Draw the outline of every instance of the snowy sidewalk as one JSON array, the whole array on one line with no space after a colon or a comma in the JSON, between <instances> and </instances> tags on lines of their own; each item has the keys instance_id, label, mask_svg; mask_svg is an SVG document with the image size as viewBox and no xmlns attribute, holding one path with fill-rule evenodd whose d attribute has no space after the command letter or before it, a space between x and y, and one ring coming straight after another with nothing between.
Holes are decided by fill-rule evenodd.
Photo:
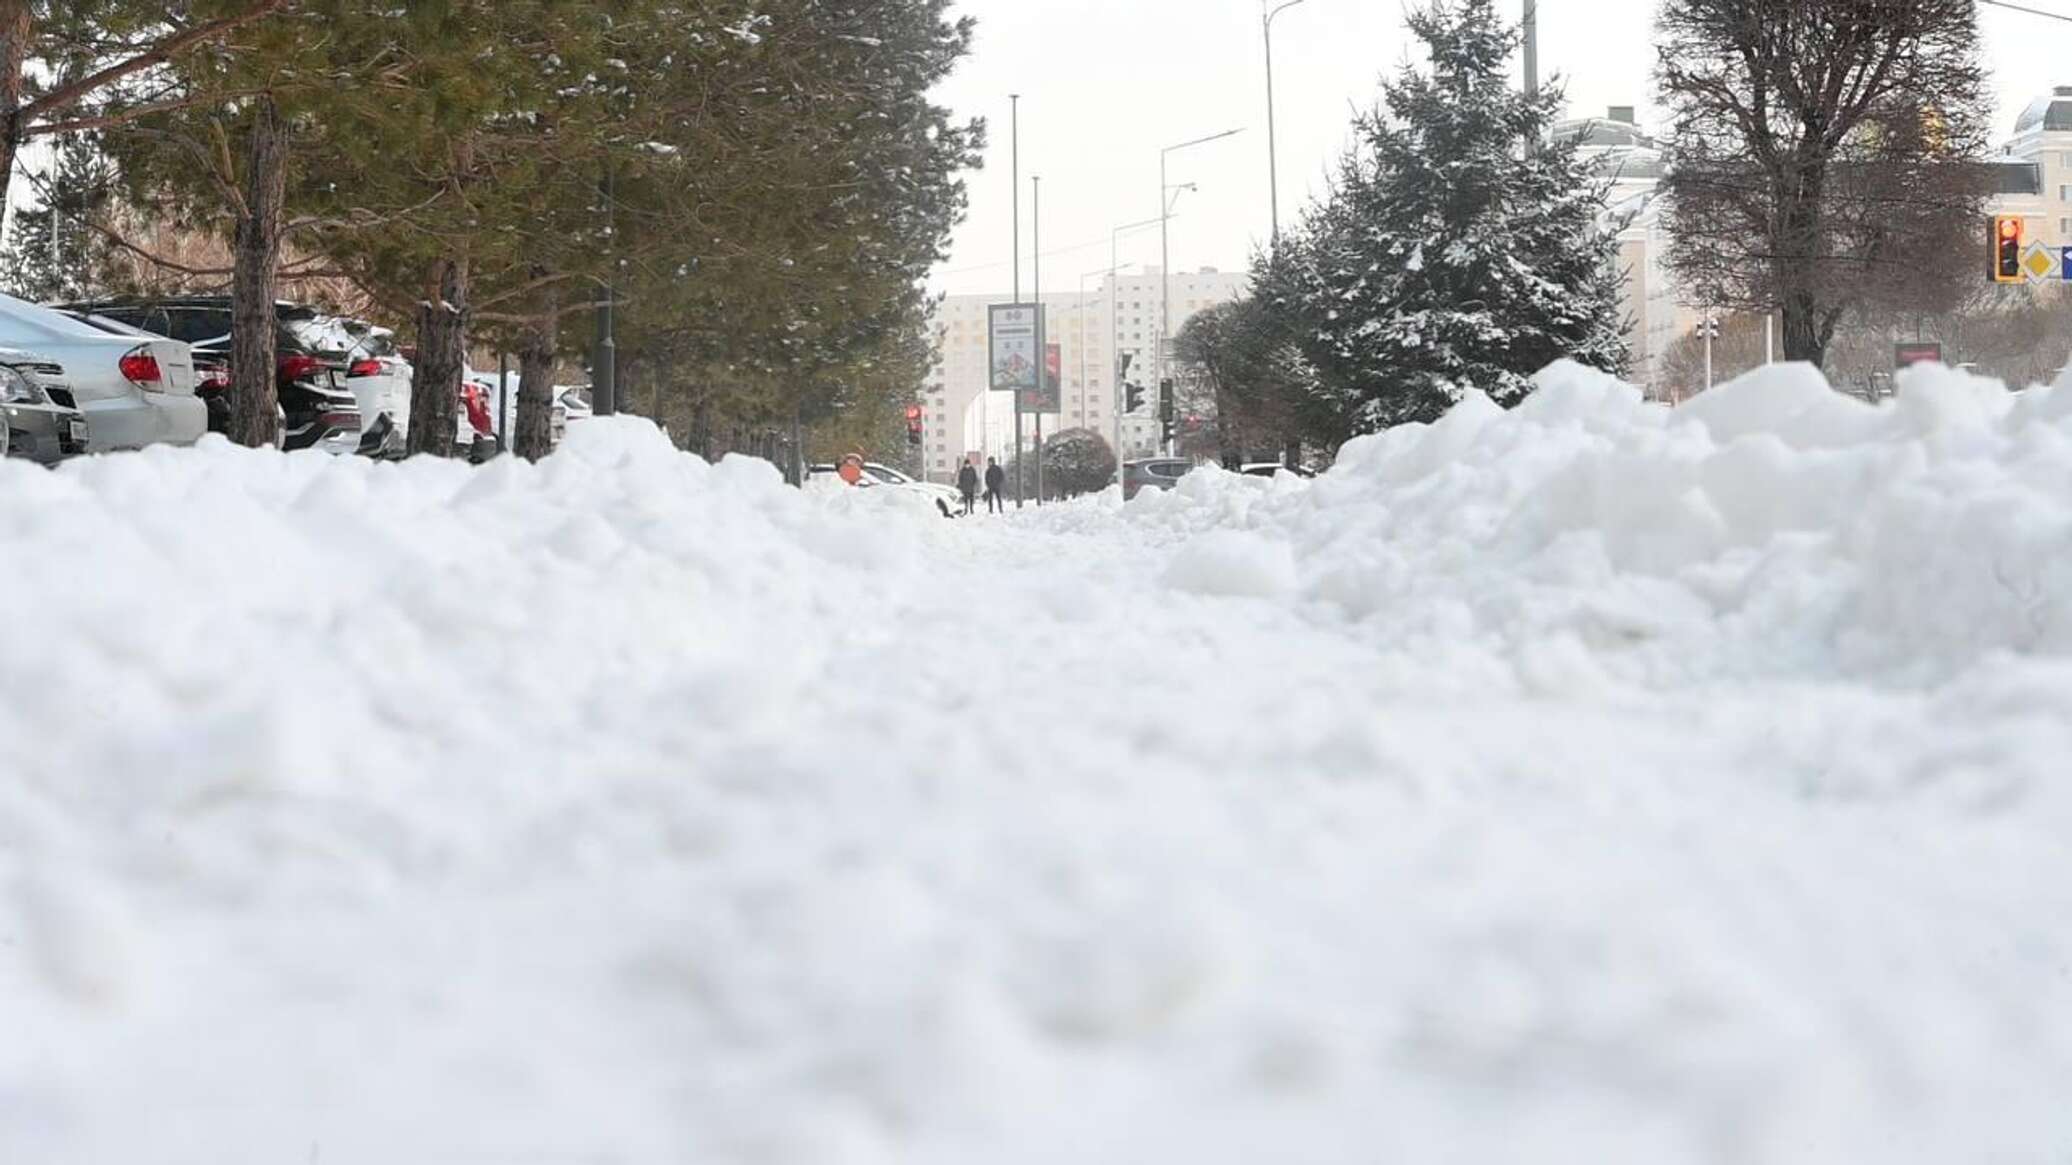
<instances>
[{"instance_id":1,"label":"snowy sidewalk","mask_svg":"<svg viewBox=\"0 0 2072 1165\"><path fill-rule=\"evenodd\" d=\"M1362 444L1314 485L1204 474L1122 511L1098 500L958 523L869 494L801 498L754 462L704 467L631 424L579 425L570 448L539 466L374 465L213 449L95 460L52 475L0 462L0 548L41 613L0 659L0 1140L22 1161L1218 1162L1517 1161L2059 1161L2072 1141L2072 505L2072 400L1920 376L1906 409L1864 410L1780 373L1671 418L1590 377L1559 374L1517 415L1465 407L1436 428Z\"/></svg>"}]
</instances>

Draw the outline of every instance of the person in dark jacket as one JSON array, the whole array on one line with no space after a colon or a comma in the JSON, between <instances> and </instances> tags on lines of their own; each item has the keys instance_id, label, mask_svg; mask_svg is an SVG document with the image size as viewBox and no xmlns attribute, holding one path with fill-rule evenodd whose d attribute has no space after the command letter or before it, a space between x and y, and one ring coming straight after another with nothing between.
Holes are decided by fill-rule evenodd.
<instances>
[{"instance_id":1,"label":"person in dark jacket","mask_svg":"<svg viewBox=\"0 0 2072 1165\"><path fill-rule=\"evenodd\" d=\"M962 496L963 513L968 516L974 512L980 481L978 470L968 459L958 473L957 484Z\"/></svg>"},{"instance_id":2,"label":"person in dark jacket","mask_svg":"<svg viewBox=\"0 0 2072 1165\"><path fill-rule=\"evenodd\" d=\"M988 458L988 466L984 478L989 512L1004 512L1004 494L1005 474L995 458Z\"/></svg>"}]
</instances>

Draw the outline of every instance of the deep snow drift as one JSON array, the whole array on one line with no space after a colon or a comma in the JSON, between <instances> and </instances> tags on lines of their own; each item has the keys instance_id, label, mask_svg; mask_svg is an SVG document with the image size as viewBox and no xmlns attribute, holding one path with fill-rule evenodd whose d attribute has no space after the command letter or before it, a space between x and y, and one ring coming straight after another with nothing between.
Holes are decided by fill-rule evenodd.
<instances>
[{"instance_id":1,"label":"deep snow drift","mask_svg":"<svg viewBox=\"0 0 2072 1165\"><path fill-rule=\"evenodd\" d=\"M1562 367L1514 414L1471 400L1438 425L1358 442L1316 483L1195 473L1176 492L948 523L890 490L797 493L759 462L705 466L635 422L586 422L542 465L374 464L209 447L95 459L52 473L0 462L0 541L12 601L0 661L0 1159L29 1163L321 1161L920 1162L2062 1162L2072 1121L2072 389L2016 393L1940 370L1902 376L1900 401L1876 410L1833 395L1809 371L1777 368L1669 413L1611 381Z\"/></svg>"}]
</instances>

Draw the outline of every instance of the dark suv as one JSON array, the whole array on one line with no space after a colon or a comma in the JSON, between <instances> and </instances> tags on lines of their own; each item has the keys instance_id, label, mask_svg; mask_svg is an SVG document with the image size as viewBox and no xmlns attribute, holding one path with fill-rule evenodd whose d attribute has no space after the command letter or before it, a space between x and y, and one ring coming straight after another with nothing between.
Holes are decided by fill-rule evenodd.
<instances>
[{"instance_id":1,"label":"dark suv","mask_svg":"<svg viewBox=\"0 0 2072 1165\"><path fill-rule=\"evenodd\" d=\"M1123 468L1123 491L1125 500L1132 498L1145 488L1169 490L1176 486L1180 478L1193 468L1193 462L1172 458L1150 458L1125 462Z\"/></svg>"},{"instance_id":2,"label":"dark suv","mask_svg":"<svg viewBox=\"0 0 2072 1165\"><path fill-rule=\"evenodd\" d=\"M275 308L276 382L284 423L283 448L292 450L316 447L339 453L353 453L360 444L362 417L355 397L345 384L350 351L327 345L328 330L321 326L324 315L312 307L280 301ZM210 431L227 431L229 418L231 299L223 295L89 301L58 306L88 321L98 317L189 343L199 379L197 393L207 405Z\"/></svg>"}]
</instances>

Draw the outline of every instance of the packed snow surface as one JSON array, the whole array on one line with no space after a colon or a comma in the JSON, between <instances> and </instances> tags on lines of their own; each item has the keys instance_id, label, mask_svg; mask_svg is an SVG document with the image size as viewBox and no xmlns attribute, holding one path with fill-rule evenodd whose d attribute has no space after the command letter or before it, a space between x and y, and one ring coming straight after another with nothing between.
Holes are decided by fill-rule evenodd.
<instances>
[{"instance_id":1,"label":"packed snow surface","mask_svg":"<svg viewBox=\"0 0 2072 1165\"><path fill-rule=\"evenodd\" d=\"M1808 369L1773 369L1670 412L1595 374L1557 366L1512 414L1472 397L1439 423L1358 441L1315 483L1196 471L1174 491L947 522L905 490L787 490L762 462L701 463L635 421L584 421L543 464L387 464L204 446L93 459L51 472L0 462L0 537L10 601L0 667L0 1158L25 1165L424 1162L734 1163L2053 1162L2072 1154L2072 389L2018 392L1937 369L1903 374L1898 401L1874 408L1835 395Z\"/></svg>"}]
</instances>

